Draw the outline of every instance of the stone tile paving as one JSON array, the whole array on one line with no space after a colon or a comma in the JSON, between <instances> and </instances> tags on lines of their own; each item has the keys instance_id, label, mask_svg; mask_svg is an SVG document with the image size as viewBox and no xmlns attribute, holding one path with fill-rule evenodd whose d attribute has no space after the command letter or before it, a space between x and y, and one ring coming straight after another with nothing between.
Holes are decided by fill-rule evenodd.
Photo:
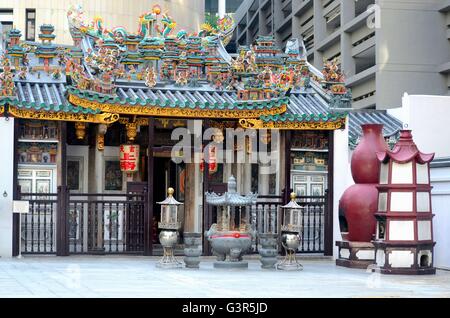
<instances>
[{"instance_id":1,"label":"stone tile paving","mask_svg":"<svg viewBox=\"0 0 450 318\"><path fill-rule=\"evenodd\" d=\"M249 260L249 270L217 270L213 268L213 259L207 258L203 259L200 270L190 269L166 270L155 268L158 257L89 256L53 257L54 256L36 257L26 256L21 259L0 259L0 297L146 297L171 297L175 298L196 297L222 297L227 298L244 297L269 298L288 297L450 297L450 271L439 271L433 276L389 276L371 273L365 270L349 269L335 266L333 260L321 259L301 259L304 269L300 272L286 272L260 269L260 262L255 259Z\"/></svg>"}]
</instances>

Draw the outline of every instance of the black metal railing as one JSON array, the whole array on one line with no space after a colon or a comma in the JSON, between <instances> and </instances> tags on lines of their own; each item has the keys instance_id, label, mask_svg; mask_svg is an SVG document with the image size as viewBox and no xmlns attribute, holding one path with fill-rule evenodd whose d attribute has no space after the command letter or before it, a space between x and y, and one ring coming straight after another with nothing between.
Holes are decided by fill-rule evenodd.
<instances>
[{"instance_id":1,"label":"black metal railing","mask_svg":"<svg viewBox=\"0 0 450 318\"><path fill-rule=\"evenodd\" d=\"M255 228L258 233L278 233L278 212L279 208L282 204L282 196L259 196L256 204L252 206L251 210L251 214L252 224L255 224Z\"/></svg>"},{"instance_id":2,"label":"black metal railing","mask_svg":"<svg viewBox=\"0 0 450 318\"><path fill-rule=\"evenodd\" d=\"M326 196L309 196L307 197L301 197L297 198L297 202L301 207L302 211L301 234L301 243L298 250L299 253L324 253L324 229L326 205ZM250 217L253 228L259 233L280 233L280 225L281 206L284 205L282 196L259 196L256 204L251 207L251 215ZM256 240L253 245L253 252L257 252Z\"/></svg>"},{"instance_id":3,"label":"black metal railing","mask_svg":"<svg viewBox=\"0 0 450 318\"><path fill-rule=\"evenodd\" d=\"M58 195L54 193L45 194L39 193L20 193L20 199L29 201L29 212L21 215L20 238L21 253L26 254L49 254L56 253L56 219Z\"/></svg>"},{"instance_id":4,"label":"black metal railing","mask_svg":"<svg viewBox=\"0 0 450 318\"><path fill-rule=\"evenodd\" d=\"M302 208L301 243L299 249L300 253L324 253L324 229L326 205L326 196L312 196L310 197L302 197L298 198L297 202Z\"/></svg>"},{"instance_id":5,"label":"black metal railing","mask_svg":"<svg viewBox=\"0 0 450 318\"><path fill-rule=\"evenodd\" d=\"M21 200L28 200L30 204L29 213L22 215L20 237L22 253L37 254L51 254L56 252L57 232L57 222L58 208L67 213L67 230L68 242L63 245L68 246L69 253L96 253L105 254L134 253L141 254L144 249L144 213L148 205L146 193L124 194L65 194L61 191L59 195L54 193L49 194L27 193L20 194ZM327 209L327 203L326 196L297 197L297 202L302 208L301 236L302 240L298 252L301 253L324 253L325 216ZM280 233L280 228L281 205L285 205L281 196L259 196L256 204L250 207L250 221L253 228L259 233ZM257 253L257 244L256 239L253 243L253 252ZM66 199L59 197L66 195ZM68 202L63 204L57 202Z\"/></svg>"},{"instance_id":6,"label":"black metal railing","mask_svg":"<svg viewBox=\"0 0 450 318\"><path fill-rule=\"evenodd\" d=\"M146 204L146 194L141 194L70 194L69 205L69 253L142 253L144 249L144 211Z\"/></svg>"}]
</instances>

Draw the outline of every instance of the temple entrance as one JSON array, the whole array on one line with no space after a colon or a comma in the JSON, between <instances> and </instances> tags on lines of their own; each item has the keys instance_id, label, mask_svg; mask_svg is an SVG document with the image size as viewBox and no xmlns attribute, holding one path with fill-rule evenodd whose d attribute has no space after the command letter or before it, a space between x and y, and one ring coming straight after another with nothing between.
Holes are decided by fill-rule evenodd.
<instances>
[{"instance_id":1,"label":"temple entrance","mask_svg":"<svg viewBox=\"0 0 450 318\"><path fill-rule=\"evenodd\" d=\"M303 207L302 220L302 239L299 248L299 252L306 253L323 253L325 249L325 221L327 212L327 206L329 186L329 177L330 169L329 165L330 145L330 138L327 132L320 131L296 131L292 133L291 146L291 160L290 183L292 191L296 193L298 204Z\"/></svg>"}]
</instances>

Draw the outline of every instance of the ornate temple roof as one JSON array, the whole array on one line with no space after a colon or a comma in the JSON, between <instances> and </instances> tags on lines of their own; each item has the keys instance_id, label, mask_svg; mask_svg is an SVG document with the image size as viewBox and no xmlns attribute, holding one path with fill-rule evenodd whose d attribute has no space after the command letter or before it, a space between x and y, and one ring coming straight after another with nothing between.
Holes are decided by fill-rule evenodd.
<instances>
[{"instance_id":1,"label":"ornate temple roof","mask_svg":"<svg viewBox=\"0 0 450 318\"><path fill-rule=\"evenodd\" d=\"M69 103L65 96L66 86L61 83L34 83L17 81L15 84L17 91L17 98L0 99L0 104L4 105L7 103L22 109L33 109L38 111L69 112L78 113L95 114L99 113L99 111L87 108L80 107Z\"/></svg>"},{"instance_id":2,"label":"ornate temple roof","mask_svg":"<svg viewBox=\"0 0 450 318\"><path fill-rule=\"evenodd\" d=\"M209 118L233 118L238 119L246 116L253 118L269 113L279 113L285 111L285 106L289 101L286 97L256 102L250 101L241 102L237 101L235 92L231 91L220 91L201 89L192 89L172 87L153 88L134 86L117 86L116 94L114 96L94 94L74 88L69 88L69 99L72 103L84 105L98 110L114 112L119 111L123 114L140 115L167 116Z\"/></svg>"},{"instance_id":3,"label":"ornate temple roof","mask_svg":"<svg viewBox=\"0 0 450 318\"><path fill-rule=\"evenodd\" d=\"M53 26L46 24L40 27L39 43L19 42L20 30L11 30L9 41L3 51L4 58L0 67L0 107L8 106L6 111L18 117L77 121L113 123L121 117L134 116L235 119L244 127L290 129L339 129L344 127L346 114L350 112L350 140L356 140L359 133L359 123L375 120L386 125L384 133L393 134L401 128L399 122L384 112L354 113L350 109L351 93L345 86L336 63L326 63L323 73L307 63L304 45L295 39L289 40L285 53L280 50L271 36L258 37L254 46L240 47L238 57L232 58L224 48L232 36L235 25L231 17L227 16L219 21L217 27L203 25L200 33L188 34L181 29L175 34L173 18L156 7L139 18L136 32L130 32L120 27L109 30L103 26L103 20L97 16L91 23L85 22L81 6L69 8L68 15L69 28L75 44L71 47L54 45Z\"/></svg>"}]
</instances>

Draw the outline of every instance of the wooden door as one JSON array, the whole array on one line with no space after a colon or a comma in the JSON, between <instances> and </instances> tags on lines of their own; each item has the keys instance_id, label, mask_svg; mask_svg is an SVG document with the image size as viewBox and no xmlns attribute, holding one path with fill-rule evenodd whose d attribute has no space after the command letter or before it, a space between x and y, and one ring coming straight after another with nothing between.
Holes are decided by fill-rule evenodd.
<instances>
[{"instance_id":1,"label":"wooden door","mask_svg":"<svg viewBox=\"0 0 450 318\"><path fill-rule=\"evenodd\" d=\"M142 251L144 247L144 215L145 211L144 210L146 207L142 204L134 204L131 201L127 206L125 219L127 220L125 230L125 235L127 251ZM143 193L147 193L148 182L127 182L127 194L135 194L142 195ZM129 200L132 201L134 197L130 197Z\"/></svg>"}]
</instances>

